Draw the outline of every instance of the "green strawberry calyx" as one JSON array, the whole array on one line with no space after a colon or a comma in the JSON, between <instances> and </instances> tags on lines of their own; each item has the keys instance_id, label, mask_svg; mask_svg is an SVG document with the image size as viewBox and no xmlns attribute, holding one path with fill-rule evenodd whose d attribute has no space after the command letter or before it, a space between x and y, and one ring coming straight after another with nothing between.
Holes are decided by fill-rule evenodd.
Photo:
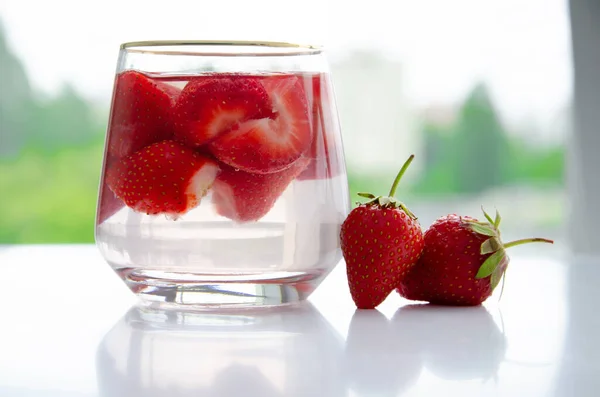
<instances>
[{"instance_id":1,"label":"green strawberry calyx","mask_svg":"<svg viewBox=\"0 0 600 397\"><path fill-rule=\"evenodd\" d=\"M398 185L402 177L415 157L414 154L411 154L398 173L393 183L388 196L376 196L370 193L364 193L362 192L356 193L361 197L370 199L364 205L377 205L383 208L401 208L411 219L417 219L417 217L408 209L404 203L394 197Z\"/></svg>"},{"instance_id":2,"label":"green strawberry calyx","mask_svg":"<svg viewBox=\"0 0 600 397\"><path fill-rule=\"evenodd\" d=\"M493 291L504 276L508 265L508 257L505 250L514 246L535 242L541 242L553 244L553 241L545 238L530 238L517 240L506 243L502 242L499 228L502 218L497 210L494 219L482 208L482 211L487 221L479 221L475 219L464 219L468 226L473 232L490 237L481 244L480 251L481 255L491 254L483 263L480 267L475 277L479 279L491 277L490 284Z\"/></svg>"}]
</instances>

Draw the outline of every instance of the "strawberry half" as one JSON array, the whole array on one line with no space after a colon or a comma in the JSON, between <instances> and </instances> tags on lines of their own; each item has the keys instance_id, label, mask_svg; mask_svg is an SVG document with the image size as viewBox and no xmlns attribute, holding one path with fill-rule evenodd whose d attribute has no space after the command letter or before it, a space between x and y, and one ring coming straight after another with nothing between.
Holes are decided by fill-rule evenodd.
<instances>
[{"instance_id":1,"label":"strawberry half","mask_svg":"<svg viewBox=\"0 0 600 397\"><path fill-rule=\"evenodd\" d=\"M254 174L232 168L224 164L221 165L221 170L214 184L212 199L218 214L240 223L258 220L268 213L281 195L308 163L308 159L300 159L289 168L279 172L267 174Z\"/></svg>"},{"instance_id":2,"label":"strawberry half","mask_svg":"<svg viewBox=\"0 0 600 397\"><path fill-rule=\"evenodd\" d=\"M171 112L178 90L164 83L158 82L137 71L127 71L119 74L116 78L108 136L108 158L114 158L119 159L127 156L153 143L172 138Z\"/></svg>"},{"instance_id":3,"label":"strawberry half","mask_svg":"<svg viewBox=\"0 0 600 397\"><path fill-rule=\"evenodd\" d=\"M117 197L109 187L106 182L105 174L107 169L111 167L118 159L114 158L108 154L105 154L103 174L101 179L101 183L99 191L99 197L97 206L96 217L97 226L101 224L116 213L126 205Z\"/></svg>"},{"instance_id":4,"label":"strawberry half","mask_svg":"<svg viewBox=\"0 0 600 397\"><path fill-rule=\"evenodd\" d=\"M100 189L99 200L97 212L97 224L99 225L109 218L117 212L124 207L124 203L117 197L115 195L105 183L103 183Z\"/></svg>"},{"instance_id":5,"label":"strawberry half","mask_svg":"<svg viewBox=\"0 0 600 397\"><path fill-rule=\"evenodd\" d=\"M312 111L313 139L310 148L304 156L311 159L310 163L302 174L298 176L298 180L310 180L331 178L335 176L339 175L341 164L343 164L343 155L337 150L337 146L342 147L336 141L336 136L340 136L339 125L337 118L337 111L334 107L334 100L332 91L328 83L328 77L322 74L312 76L312 101L309 101Z\"/></svg>"},{"instance_id":6,"label":"strawberry half","mask_svg":"<svg viewBox=\"0 0 600 397\"><path fill-rule=\"evenodd\" d=\"M419 222L403 203L393 197L398 183L414 156L410 156L396 177L388 197L363 193L359 194L372 200L353 209L343 223L341 229L341 247L346 266L349 287L352 298L359 309L372 309L381 304L416 263L423 249L423 235Z\"/></svg>"},{"instance_id":7,"label":"strawberry half","mask_svg":"<svg viewBox=\"0 0 600 397\"><path fill-rule=\"evenodd\" d=\"M212 153L222 162L235 168L253 173L266 174L283 170L291 166L310 146L312 139L312 131L306 96L301 80L295 76L276 76L263 79L262 83L271 98L273 105L274 118L265 118L244 122L229 132L218 137L210 143L209 147Z\"/></svg>"},{"instance_id":8,"label":"strawberry half","mask_svg":"<svg viewBox=\"0 0 600 397\"><path fill-rule=\"evenodd\" d=\"M165 214L175 219L198 205L201 199L212 186L219 169L214 161L195 152L173 141L163 141L149 146L121 160L108 170L105 181L115 194L119 198L129 207L136 211L145 213L149 215Z\"/></svg>"},{"instance_id":9,"label":"strawberry half","mask_svg":"<svg viewBox=\"0 0 600 397\"><path fill-rule=\"evenodd\" d=\"M240 76L224 77L207 76L192 80L183 89L175 107L175 138L189 147L198 147L210 141L221 134L228 131L239 123L253 119L258 119L272 116L272 104L266 91L257 78Z\"/></svg>"},{"instance_id":10,"label":"strawberry half","mask_svg":"<svg viewBox=\"0 0 600 397\"><path fill-rule=\"evenodd\" d=\"M487 221L481 222L473 218L451 214L437 219L424 234L424 247L422 256L406 278L400 281L397 290L402 297L412 300L426 301L434 304L460 306L475 306L481 304L491 295L505 273L509 260L506 249L513 246L531 242L541 242L552 243L551 240L536 238L519 240L504 244L501 240L499 228L501 218L497 212L494 220L484 211Z\"/></svg>"}]
</instances>

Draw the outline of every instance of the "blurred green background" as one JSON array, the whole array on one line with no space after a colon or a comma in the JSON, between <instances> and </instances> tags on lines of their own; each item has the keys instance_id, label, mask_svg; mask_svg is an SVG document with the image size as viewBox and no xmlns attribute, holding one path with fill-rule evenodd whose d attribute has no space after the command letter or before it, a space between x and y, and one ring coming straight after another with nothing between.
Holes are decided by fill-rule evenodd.
<instances>
[{"instance_id":1,"label":"blurred green background","mask_svg":"<svg viewBox=\"0 0 600 397\"><path fill-rule=\"evenodd\" d=\"M108 102L98 106L85 100L71 86L64 86L58 96L46 97L31 85L22 63L10 50L0 25L0 243L60 243L65 242L92 243L97 191L108 112ZM456 115L449 120L419 114L416 133L421 134L424 147L418 161L422 164L418 177L402 186L402 194L423 205L472 199L476 201L487 192L500 190L506 192L504 202L510 205L511 189L525 187L529 191L538 192L536 203L548 201L549 196L558 197L562 191L565 148L561 142L543 144L525 138L529 132L525 125L520 132L504 128L485 83L474 84L470 93L462 103L456 104ZM363 172L348 159L348 174L353 202L357 191L386 192L396 169L378 173ZM558 225L564 216L560 211L547 214L540 222ZM561 206L557 204L544 212L548 212ZM405 158L398 158L399 166Z\"/></svg>"}]
</instances>

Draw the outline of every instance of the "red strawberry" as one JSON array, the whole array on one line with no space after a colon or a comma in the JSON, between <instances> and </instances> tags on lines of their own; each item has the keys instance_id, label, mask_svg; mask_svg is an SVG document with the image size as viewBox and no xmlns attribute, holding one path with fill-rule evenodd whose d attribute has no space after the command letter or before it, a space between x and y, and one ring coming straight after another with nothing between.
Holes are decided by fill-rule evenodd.
<instances>
[{"instance_id":1,"label":"red strawberry","mask_svg":"<svg viewBox=\"0 0 600 397\"><path fill-rule=\"evenodd\" d=\"M305 90L307 96L308 106L312 113L311 115L312 119L313 129L316 130L320 127L320 112L322 97L323 95L322 90L326 83L325 81L321 81L325 79L325 76L321 74L317 74L311 75L304 76L304 86L311 88Z\"/></svg>"},{"instance_id":2,"label":"red strawberry","mask_svg":"<svg viewBox=\"0 0 600 397\"><path fill-rule=\"evenodd\" d=\"M420 256L423 246L423 235L418 221L405 205L393 197L399 181L414 157L412 154L400 171L395 180L388 197L376 197L371 194L359 194L372 200L352 210L342 225L341 232L341 248L346 263L348 281L352 298L359 309L371 309L382 303L404 277Z\"/></svg>"},{"instance_id":3,"label":"red strawberry","mask_svg":"<svg viewBox=\"0 0 600 397\"><path fill-rule=\"evenodd\" d=\"M272 104L266 91L257 78L240 76L224 77L208 76L191 80L183 89L175 108L175 135L178 140L191 147L198 147L236 126L238 123L253 119L272 117Z\"/></svg>"},{"instance_id":4,"label":"red strawberry","mask_svg":"<svg viewBox=\"0 0 600 397\"><path fill-rule=\"evenodd\" d=\"M484 211L487 222L481 222L470 217L463 217L453 214L438 218L424 234L425 245L422 256L406 278L399 282L398 293L406 299L423 301L443 305L472 306L479 305L490 296L504 274L510 260L504 249L520 244L532 242L553 242L550 240L538 238L519 240L503 244L500 238L499 224L501 218L497 212L494 220Z\"/></svg>"},{"instance_id":5,"label":"red strawberry","mask_svg":"<svg viewBox=\"0 0 600 397\"><path fill-rule=\"evenodd\" d=\"M119 74L116 78L110 123L108 134L108 157L119 159L129 155L155 142L172 138L172 127L170 123L170 115L174 101L173 97L176 93L176 89L161 82L157 82L137 71L127 71Z\"/></svg>"},{"instance_id":6,"label":"red strawberry","mask_svg":"<svg viewBox=\"0 0 600 397\"><path fill-rule=\"evenodd\" d=\"M171 126L174 121L173 114L174 108L181 93L182 89L173 85L168 84L166 80L158 80L154 80L160 90L167 94L170 100L171 107L170 108L170 116L169 121L171 122Z\"/></svg>"},{"instance_id":7,"label":"red strawberry","mask_svg":"<svg viewBox=\"0 0 600 397\"><path fill-rule=\"evenodd\" d=\"M112 192L112 191L107 184L104 175L107 169L118 160L107 153L105 153L103 176L102 176L97 206L96 219L97 225L101 224L116 213L126 205Z\"/></svg>"},{"instance_id":8,"label":"red strawberry","mask_svg":"<svg viewBox=\"0 0 600 397\"><path fill-rule=\"evenodd\" d=\"M278 199L288 186L307 165L308 159L300 159L288 169L270 174L254 174L232 168L222 163L220 172L213 187L213 202L219 215L224 216L237 222L246 222L258 220L268 213Z\"/></svg>"},{"instance_id":9,"label":"red strawberry","mask_svg":"<svg viewBox=\"0 0 600 397\"><path fill-rule=\"evenodd\" d=\"M210 150L221 161L233 167L249 172L263 174L280 171L290 167L309 148L312 138L311 126L305 93L300 79L295 76L275 76L264 79L262 83L267 91L273 103L274 118L265 118L244 122L229 132L218 137L210 143Z\"/></svg>"},{"instance_id":10,"label":"red strawberry","mask_svg":"<svg viewBox=\"0 0 600 397\"><path fill-rule=\"evenodd\" d=\"M297 177L300 180L308 180L332 178L339 175L341 167L344 165L341 142L337 142L336 137L341 137L337 112L335 108L335 102L327 75L320 74L312 76L312 101L310 101L312 111L313 139L310 147L305 156L311 159L311 162L303 173Z\"/></svg>"},{"instance_id":11,"label":"red strawberry","mask_svg":"<svg viewBox=\"0 0 600 397\"><path fill-rule=\"evenodd\" d=\"M99 201L97 211L97 224L99 225L109 218L121 209L124 205L123 201L116 197L114 193L109 188L106 183L103 183L100 188Z\"/></svg>"},{"instance_id":12,"label":"red strawberry","mask_svg":"<svg viewBox=\"0 0 600 397\"><path fill-rule=\"evenodd\" d=\"M215 162L173 141L163 141L151 145L121 160L108 170L106 177L106 182L116 196L123 200L127 206L135 210L149 215L166 214L174 218L197 206L212 184L218 172L218 167Z\"/></svg>"}]
</instances>

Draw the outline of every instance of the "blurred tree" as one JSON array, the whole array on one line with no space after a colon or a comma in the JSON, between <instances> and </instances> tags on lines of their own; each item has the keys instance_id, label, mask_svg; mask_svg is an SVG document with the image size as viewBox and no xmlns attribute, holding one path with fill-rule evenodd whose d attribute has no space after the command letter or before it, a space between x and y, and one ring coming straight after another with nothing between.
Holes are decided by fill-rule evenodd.
<instances>
[{"instance_id":1,"label":"blurred tree","mask_svg":"<svg viewBox=\"0 0 600 397\"><path fill-rule=\"evenodd\" d=\"M27 138L26 130L27 120L31 116L29 111L33 104L33 96L27 76L21 63L10 51L4 35L4 30L0 20L0 156L16 155L22 149L26 142Z\"/></svg>"},{"instance_id":2,"label":"blurred tree","mask_svg":"<svg viewBox=\"0 0 600 397\"><path fill-rule=\"evenodd\" d=\"M422 128L422 132L424 141L424 151L423 160L425 164L422 178L417 184L416 189L423 194L447 194L459 191L457 168L458 166L458 153L454 150L455 140L453 125L446 125L430 121L426 121Z\"/></svg>"},{"instance_id":3,"label":"blurred tree","mask_svg":"<svg viewBox=\"0 0 600 397\"><path fill-rule=\"evenodd\" d=\"M79 96L71 86L66 85L57 97L44 101L40 100L32 90L25 71L20 61L11 53L4 36L2 26L0 25L0 92L0 157L15 156L25 147L35 148L45 153L52 153L70 145L85 145L97 139L103 131L93 114L88 103Z\"/></svg>"},{"instance_id":4,"label":"blurred tree","mask_svg":"<svg viewBox=\"0 0 600 397\"><path fill-rule=\"evenodd\" d=\"M500 185L519 184L558 185L562 183L564 165L565 149L560 143L542 146L527 143L525 139L509 135L500 122L495 108L484 84L478 84L472 91L460 108L457 122L449 121L447 117L440 123L436 116L426 115L421 131L424 141L424 171L414 187L415 193L432 196L450 194L475 194ZM521 136L527 133L526 129Z\"/></svg>"},{"instance_id":5,"label":"blurred tree","mask_svg":"<svg viewBox=\"0 0 600 397\"><path fill-rule=\"evenodd\" d=\"M99 121L88 103L78 95L72 87L66 85L58 96L42 101L32 89L22 64L10 51L0 25L0 243L93 242L94 217L103 149L103 134L107 117L107 111Z\"/></svg>"},{"instance_id":6,"label":"blurred tree","mask_svg":"<svg viewBox=\"0 0 600 397\"><path fill-rule=\"evenodd\" d=\"M459 191L467 193L478 193L495 186L501 185L505 180L504 176L506 172L508 160L508 137L503 128L489 94L487 87L483 83L476 85L461 108L456 131L455 143L452 148L455 153L457 164L456 172Z\"/></svg>"},{"instance_id":7,"label":"blurred tree","mask_svg":"<svg viewBox=\"0 0 600 397\"><path fill-rule=\"evenodd\" d=\"M0 243L93 243L95 211L102 151L102 143L98 142L90 146L66 148L52 155L44 154L26 149L18 158L0 161L0 228Z\"/></svg>"},{"instance_id":8,"label":"blurred tree","mask_svg":"<svg viewBox=\"0 0 600 397\"><path fill-rule=\"evenodd\" d=\"M563 145L538 146L523 141L523 139L513 138L510 143L509 156L511 160L508 170L507 179L512 183L536 184L541 185L560 184L563 182L565 163L565 149Z\"/></svg>"},{"instance_id":9,"label":"blurred tree","mask_svg":"<svg viewBox=\"0 0 600 397\"><path fill-rule=\"evenodd\" d=\"M35 116L28 119L27 127L28 135L28 147L32 147L42 152L52 153L65 147L85 145L99 137L103 132L91 111L89 104L82 99L70 85L65 85L58 96L47 102L38 104L32 109Z\"/></svg>"}]
</instances>

